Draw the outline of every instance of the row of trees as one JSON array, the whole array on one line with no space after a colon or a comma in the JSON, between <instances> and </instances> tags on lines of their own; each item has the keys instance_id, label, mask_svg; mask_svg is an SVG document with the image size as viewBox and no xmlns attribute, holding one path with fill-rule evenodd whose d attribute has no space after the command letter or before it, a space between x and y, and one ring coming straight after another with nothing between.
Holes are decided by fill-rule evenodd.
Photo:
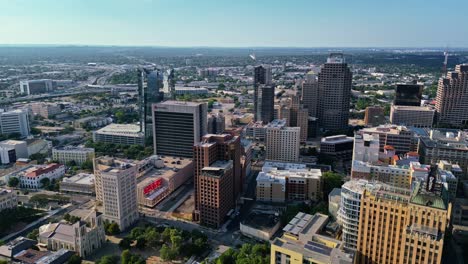
<instances>
[{"instance_id":1,"label":"row of trees","mask_svg":"<svg viewBox=\"0 0 468 264\"><path fill-rule=\"evenodd\" d=\"M109 256L105 256L95 262L97 264L112 264L119 263L119 260L121 264L144 264L146 263L145 259L141 256L140 255L131 253L129 250L124 250L121 255L120 257L113 255Z\"/></svg>"},{"instance_id":2,"label":"row of trees","mask_svg":"<svg viewBox=\"0 0 468 264\"><path fill-rule=\"evenodd\" d=\"M94 148L96 153L100 155L108 155L115 156L120 152L125 158L134 159L139 159L137 160L143 159L153 154L153 147L146 147L139 145L125 145L115 144L100 142L87 141L85 145L88 147Z\"/></svg>"}]
</instances>

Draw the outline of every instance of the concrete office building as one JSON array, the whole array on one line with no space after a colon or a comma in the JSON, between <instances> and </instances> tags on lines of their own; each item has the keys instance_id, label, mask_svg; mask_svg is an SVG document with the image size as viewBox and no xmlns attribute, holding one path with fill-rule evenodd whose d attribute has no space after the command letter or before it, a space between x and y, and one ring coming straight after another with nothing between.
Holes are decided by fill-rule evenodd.
<instances>
[{"instance_id":1,"label":"concrete office building","mask_svg":"<svg viewBox=\"0 0 468 264\"><path fill-rule=\"evenodd\" d=\"M438 123L444 125L449 125L461 127L468 125L468 64L462 64L455 67L455 71L449 72L446 77L439 78L436 101L436 107Z\"/></svg>"},{"instance_id":2,"label":"concrete office building","mask_svg":"<svg viewBox=\"0 0 468 264\"><path fill-rule=\"evenodd\" d=\"M375 184L366 186L361 198L357 246L357 263L441 263L445 232L450 221L452 205L448 201L445 187L437 188L430 180L426 182L416 182L413 190L396 188L385 184Z\"/></svg>"},{"instance_id":3,"label":"concrete office building","mask_svg":"<svg viewBox=\"0 0 468 264\"><path fill-rule=\"evenodd\" d=\"M414 132L410 129L404 126L390 125L380 125L382 126L362 129L356 133L363 134L379 135L380 150L380 152L384 152L384 147L387 145L391 146L395 148L396 154L402 154L417 150L418 142Z\"/></svg>"},{"instance_id":4,"label":"concrete office building","mask_svg":"<svg viewBox=\"0 0 468 264\"><path fill-rule=\"evenodd\" d=\"M331 136L322 138L320 144L320 153L328 156L338 161L349 161L352 159L353 151L354 137L348 137L345 135L337 135L335 136Z\"/></svg>"},{"instance_id":5,"label":"concrete office building","mask_svg":"<svg viewBox=\"0 0 468 264\"><path fill-rule=\"evenodd\" d=\"M426 164L436 164L441 160L445 160L453 164L458 164L463 169L464 173L463 178L464 180L468 179L468 132L448 129L434 129L430 131L429 136L424 136L419 138L419 153L421 157L421 161Z\"/></svg>"},{"instance_id":6,"label":"concrete office building","mask_svg":"<svg viewBox=\"0 0 468 264\"><path fill-rule=\"evenodd\" d=\"M261 118L260 106L261 102L261 95L259 95L259 89L260 85L271 85L272 83L272 78L271 67L268 65L259 65L261 66L256 66L254 69L254 76L253 80L254 90L254 121L263 121ZM268 120L267 122L271 121L272 120Z\"/></svg>"},{"instance_id":7,"label":"concrete office building","mask_svg":"<svg viewBox=\"0 0 468 264\"><path fill-rule=\"evenodd\" d=\"M17 158L15 149L12 147L6 147L0 146L0 164L4 165L16 162Z\"/></svg>"},{"instance_id":8,"label":"concrete office building","mask_svg":"<svg viewBox=\"0 0 468 264\"><path fill-rule=\"evenodd\" d=\"M104 219L117 223L122 231L124 230L135 222L139 218L136 186L137 170L137 166L136 164L126 160L115 159L110 157L101 157L94 160L94 168L96 192L96 200L102 202L103 208Z\"/></svg>"},{"instance_id":9,"label":"concrete office building","mask_svg":"<svg viewBox=\"0 0 468 264\"><path fill-rule=\"evenodd\" d=\"M344 58L343 54L335 53L331 53L327 61L321 68L321 70L318 76L318 106L317 117L321 127L325 130L340 130L347 129L348 125L352 80L352 74Z\"/></svg>"},{"instance_id":10,"label":"concrete office building","mask_svg":"<svg viewBox=\"0 0 468 264\"><path fill-rule=\"evenodd\" d=\"M69 162L74 161L78 165L82 165L86 161L93 161L95 157L95 152L94 148L89 148L69 146L63 147L52 148L52 159L62 164L65 164Z\"/></svg>"},{"instance_id":11,"label":"concrete office building","mask_svg":"<svg viewBox=\"0 0 468 264\"><path fill-rule=\"evenodd\" d=\"M33 103L29 106L33 114L36 115L40 116L47 119L48 118L52 117L60 113L61 113L61 109L59 105L50 103Z\"/></svg>"},{"instance_id":12,"label":"concrete office building","mask_svg":"<svg viewBox=\"0 0 468 264\"><path fill-rule=\"evenodd\" d=\"M25 158L25 159L29 158L29 156L28 145L26 141L16 140L5 140L0 142L0 147L6 148L7 149L11 149L11 148L15 149L15 154L17 159L21 158Z\"/></svg>"},{"instance_id":13,"label":"concrete office building","mask_svg":"<svg viewBox=\"0 0 468 264\"><path fill-rule=\"evenodd\" d=\"M332 237L327 235L324 231L329 221L329 217L319 213L311 215L300 212L283 228L283 235L274 239L271 244L271 252L270 259L272 264L282 264L286 263L293 264L316 263L347 264L353 263L354 256L344 251L342 242Z\"/></svg>"},{"instance_id":14,"label":"concrete office building","mask_svg":"<svg viewBox=\"0 0 468 264\"><path fill-rule=\"evenodd\" d=\"M435 115L435 110L430 107L418 106L405 106L391 105L390 120L391 124L399 125L419 127L432 127L434 121Z\"/></svg>"},{"instance_id":15,"label":"concrete office building","mask_svg":"<svg viewBox=\"0 0 468 264\"><path fill-rule=\"evenodd\" d=\"M215 113L217 114L211 114L208 118L207 133L210 134L222 134L225 130L225 119L224 115L220 113Z\"/></svg>"},{"instance_id":16,"label":"concrete office building","mask_svg":"<svg viewBox=\"0 0 468 264\"><path fill-rule=\"evenodd\" d=\"M379 158L379 148L380 148L378 135L362 134L355 134L354 141L353 154L353 158L352 156L353 161L360 161L372 163L378 162Z\"/></svg>"},{"instance_id":17,"label":"concrete office building","mask_svg":"<svg viewBox=\"0 0 468 264\"><path fill-rule=\"evenodd\" d=\"M114 144L131 145L144 145L145 141L144 133L140 131L140 127L138 125L130 124L110 124L98 130L93 132L93 142L101 142Z\"/></svg>"},{"instance_id":18,"label":"concrete office building","mask_svg":"<svg viewBox=\"0 0 468 264\"><path fill-rule=\"evenodd\" d=\"M202 136L207 133L207 106L205 103L170 101L166 101L158 104L153 104L153 124L154 126L153 133L154 150L156 155L162 155L177 156L191 158L193 157L193 145L201 141Z\"/></svg>"},{"instance_id":19,"label":"concrete office building","mask_svg":"<svg viewBox=\"0 0 468 264\"><path fill-rule=\"evenodd\" d=\"M230 206L230 210L234 208L235 201L242 190L243 184L241 162L241 150L240 137L227 134L217 135L208 134L203 137L202 141L194 145L194 177L195 203L194 220L204 223L214 224L215 219L211 218L210 211L202 210L203 203L205 205L210 202L202 200L207 197L202 193L209 191L210 186L203 183L201 179L202 171L205 167L212 167L212 164L218 161L231 161L231 165L232 167L227 175L232 178L232 183L229 191L225 190L226 194L223 194L223 200L220 200L217 206L222 207ZM203 219L212 219L207 222ZM204 180L208 180L208 178L204 178ZM215 218L219 220L221 218Z\"/></svg>"},{"instance_id":20,"label":"concrete office building","mask_svg":"<svg viewBox=\"0 0 468 264\"><path fill-rule=\"evenodd\" d=\"M43 79L41 80L36 80L20 81L20 92L23 94L31 95L35 94L39 94L51 92L54 90L54 85L52 80L48 79Z\"/></svg>"},{"instance_id":21,"label":"concrete office building","mask_svg":"<svg viewBox=\"0 0 468 264\"><path fill-rule=\"evenodd\" d=\"M16 208L14 207L16 207L18 203L16 191L8 189L5 189L1 188L0 191L0 212L6 209Z\"/></svg>"},{"instance_id":22,"label":"concrete office building","mask_svg":"<svg viewBox=\"0 0 468 264\"><path fill-rule=\"evenodd\" d=\"M396 88L395 89L395 96L394 100L393 105L400 106L414 106L416 107L421 106L421 101L422 97L423 87L422 85L414 84L397 84Z\"/></svg>"},{"instance_id":23,"label":"concrete office building","mask_svg":"<svg viewBox=\"0 0 468 264\"><path fill-rule=\"evenodd\" d=\"M26 137L30 135L30 129L29 116L26 110L11 110L13 111L0 112L0 134L8 134L17 133L21 135L22 137Z\"/></svg>"},{"instance_id":24,"label":"concrete office building","mask_svg":"<svg viewBox=\"0 0 468 264\"><path fill-rule=\"evenodd\" d=\"M277 162L269 162L267 161L258 175L256 179L256 200L264 202L276 202L283 203L287 201L317 201L322 199L322 188L321 171L318 169L310 169L305 166L305 164L300 164Z\"/></svg>"},{"instance_id":25,"label":"concrete office building","mask_svg":"<svg viewBox=\"0 0 468 264\"><path fill-rule=\"evenodd\" d=\"M317 76L314 72L310 72L308 73L307 73L304 81L302 85L302 93L301 97L302 105L307 109L309 116L313 117L317 117L318 99L318 83Z\"/></svg>"},{"instance_id":26,"label":"concrete office building","mask_svg":"<svg viewBox=\"0 0 468 264\"><path fill-rule=\"evenodd\" d=\"M365 126L378 126L385 123L385 118L384 111L383 107L375 106L368 106L370 107L366 107L365 112L364 122Z\"/></svg>"},{"instance_id":27,"label":"concrete office building","mask_svg":"<svg viewBox=\"0 0 468 264\"><path fill-rule=\"evenodd\" d=\"M272 122L267 126L266 131L266 145L265 143L266 151L266 160L278 161L291 162L297 162L299 159L300 137L300 127L284 127Z\"/></svg>"},{"instance_id":28,"label":"concrete office building","mask_svg":"<svg viewBox=\"0 0 468 264\"><path fill-rule=\"evenodd\" d=\"M232 160L223 160L225 161L218 160L208 166L203 168L198 178L198 187L204 191L199 193L199 202L198 209L200 218L199 220L201 224L215 228L220 228L224 222L230 210L232 210L235 206L232 191L234 187L233 166Z\"/></svg>"},{"instance_id":29,"label":"concrete office building","mask_svg":"<svg viewBox=\"0 0 468 264\"><path fill-rule=\"evenodd\" d=\"M139 68L137 71L138 77L138 105L140 117L140 131L145 135L145 139L151 138L153 136L152 113L152 104L161 102L164 98L163 85L164 87L163 81L164 79L162 71L158 70L144 69Z\"/></svg>"}]
</instances>

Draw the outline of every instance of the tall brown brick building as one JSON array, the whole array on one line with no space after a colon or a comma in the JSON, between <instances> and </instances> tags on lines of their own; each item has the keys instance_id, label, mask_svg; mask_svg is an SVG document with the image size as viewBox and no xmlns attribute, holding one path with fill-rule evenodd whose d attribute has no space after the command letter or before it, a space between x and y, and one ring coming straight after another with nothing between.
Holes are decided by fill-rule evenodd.
<instances>
[{"instance_id":1,"label":"tall brown brick building","mask_svg":"<svg viewBox=\"0 0 468 264\"><path fill-rule=\"evenodd\" d=\"M449 72L445 78L440 78L439 80L436 101L436 107L438 123L445 125L450 125L459 127L468 126L468 64L456 65L455 71Z\"/></svg>"},{"instance_id":2,"label":"tall brown brick building","mask_svg":"<svg viewBox=\"0 0 468 264\"><path fill-rule=\"evenodd\" d=\"M227 134L216 135L212 134L208 134L203 137L201 142L194 145L194 175L195 203L194 220L210 226L217 227L222 224L224 217L214 214L212 210L206 210L207 196L205 194L213 191L218 194L214 196L216 199L215 207L219 209L218 213L224 212L220 208L228 207L233 210L235 204L235 200L242 190L243 178L242 180L240 157L241 159L241 152L240 137ZM204 168L212 167L217 161L231 161L232 165L230 169L224 167L223 177L207 178L209 173L205 171L205 176L202 177ZM213 189L214 187L205 183L217 181L217 188ZM218 192L222 192L221 196Z\"/></svg>"}]
</instances>

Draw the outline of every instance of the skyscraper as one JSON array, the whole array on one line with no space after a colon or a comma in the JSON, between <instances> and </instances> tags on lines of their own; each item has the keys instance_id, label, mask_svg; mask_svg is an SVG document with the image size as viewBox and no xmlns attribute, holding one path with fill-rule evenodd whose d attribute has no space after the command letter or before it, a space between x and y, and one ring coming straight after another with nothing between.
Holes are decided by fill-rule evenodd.
<instances>
[{"instance_id":1,"label":"skyscraper","mask_svg":"<svg viewBox=\"0 0 468 264\"><path fill-rule=\"evenodd\" d=\"M317 77L313 72L309 72L306 76L306 77L302 85L302 94L301 98L303 106L308 110L309 116L313 117L317 117L318 99L318 84Z\"/></svg>"},{"instance_id":2,"label":"skyscraper","mask_svg":"<svg viewBox=\"0 0 468 264\"><path fill-rule=\"evenodd\" d=\"M342 130L347 129L348 125L352 79L352 74L342 54L340 53L332 53L322 67L320 72L318 75L318 102L319 100L317 115L319 123L324 130Z\"/></svg>"},{"instance_id":3,"label":"skyscraper","mask_svg":"<svg viewBox=\"0 0 468 264\"><path fill-rule=\"evenodd\" d=\"M225 130L225 118L223 114L221 113L217 113L215 114L211 114L208 118L208 125L207 132L210 134L220 134L224 132Z\"/></svg>"},{"instance_id":4,"label":"skyscraper","mask_svg":"<svg viewBox=\"0 0 468 264\"><path fill-rule=\"evenodd\" d=\"M421 103L423 88L421 85L415 84L398 84L395 90L395 94L394 105L403 106L421 106Z\"/></svg>"},{"instance_id":5,"label":"skyscraper","mask_svg":"<svg viewBox=\"0 0 468 264\"><path fill-rule=\"evenodd\" d=\"M155 154L160 155L165 155L193 158L193 145L199 142L202 136L206 134L207 130L207 107L206 103L187 102L175 101L167 101L153 104L153 137Z\"/></svg>"},{"instance_id":6,"label":"skyscraper","mask_svg":"<svg viewBox=\"0 0 468 264\"><path fill-rule=\"evenodd\" d=\"M271 122L274 118L274 86L270 85L259 85L261 86L257 87L258 91L257 111L256 111L258 119L262 122L267 123Z\"/></svg>"},{"instance_id":7,"label":"skyscraper","mask_svg":"<svg viewBox=\"0 0 468 264\"><path fill-rule=\"evenodd\" d=\"M112 157L102 157L94 159L94 170L95 178L96 200L102 202L104 210L104 217L105 219L118 224L121 230L125 229L135 222L139 216L138 209L136 184L137 170L137 165L129 161L111 158Z\"/></svg>"},{"instance_id":8,"label":"skyscraper","mask_svg":"<svg viewBox=\"0 0 468 264\"><path fill-rule=\"evenodd\" d=\"M450 125L458 127L464 127L468 125L468 64L456 65L455 71L449 72L447 76L439 79L436 101L436 107L438 123L442 125Z\"/></svg>"},{"instance_id":9,"label":"skyscraper","mask_svg":"<svg viewBox=\"0 0 468 264\"><path fill-rule=\"evenodd\" d=\"M162 101L164 97L163 86L163 76L162 72L158 70L139 69L140 68L137 70L138 74L138 80L139 102L140 126L140 131L144 133L146 139L151 139L152 135L152 104L157 103Z\"/></svg>"},{"instance_id":10,"label":"skyscraper","mask_svg":"<svg viewBox=\"0 0 468 264\"><path fill-rule=\"evenodd\" d=\"M206 134L200 143L194 145L194 171L195 206L194 219L204 224L215 226L222 224L222 220L227 212L234 207L235 201L242 190L243 181L241 173L241 165L240 161L241 155L240 137L224 134L220 135ZM221 217L218 213L226 209L228 210ZM213 171L217 171L215 179ZM214 191L210 197L206 195ZM228 161L229 165L224 162Z\"/></svg>"},{"instance_id":11,"label":"skyscraper","mask_svg":"<svg viewBox=\"0 0 468 264\"><path fill-rule=\"evenodd\" d=\"M262 110L261 109L262 98L261 91L259 91L260 87L260 85L264 85L269 86L272 82L271 67L267 65L259 65L254 68L254 119L255 121L259 121L259 120L263 121L261 115ZM273 91L273 97L274 95L274 89ZM265 121L267 122L271 121L270 119L269 121Z\"/></svg>"}]
</instances>

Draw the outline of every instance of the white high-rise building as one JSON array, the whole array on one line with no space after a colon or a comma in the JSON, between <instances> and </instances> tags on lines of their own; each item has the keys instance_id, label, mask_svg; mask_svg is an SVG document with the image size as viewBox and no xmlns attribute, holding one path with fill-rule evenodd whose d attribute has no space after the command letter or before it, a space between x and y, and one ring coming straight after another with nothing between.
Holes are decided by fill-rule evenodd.
<instances>
[{"instance_id":1,"label":"white high-rise building","mask_svg":"<svg viewBox=\"0 0 468 264\"><path fill-rule=\"evenodd\" d=\"M6 134L19 133L22 137L26 137L30 135L30 131L29 118L27 111L21 110L12 110L14 111L0 112L0 134Z\"/></svg>"},{"instance_id":2,"label":"white high-rise building","mask_svg":"<svg viewBox=\"0 0 468 264\"><path fill-rule=\"evenodd\" d=\"M274 121L269 124L266 129L266 160L279 161L292 162L296 162L299 160L300 142L300 127L291 127L275 126Z\"/></svg>"},{"instance_id":3,"label":"white high-rise building","mask_svg":"<svg viewBox=\"0 0 468 264\"><path fill-rule=\"evenodd\" d=\"M354 160L372 163L379 161L379 151L380 147L378 135L366 134L356 134L354 138L353 159Z\"/></svg>"},{"instance_id":4,"label":"white high-rise building","mask_svg":"<svg viewBox=\"0 0 468 264\"><path fill-rule=\"evenodd\" d=\"M361 197L364 191L365 187L368 182L365 180L361 180L357 181L349 181L342 185L341 190L341 202L340 207L338 213L338 220L342 227L342 240L344 243L344 247L349 250L355 251L357 248L358 231L360 210Z\"/></svg>"},{"instance_id":5,"label":"white high-rise building","mask_svg":"<svg viewBox=\"0 0 468 264\"><path fill-rule=\"evenodd\" d=\"M96 200L102 202L104 209L104 217L105 219L118 224L121 230L125 229L135 222L139 216L138 212L137 191L136 176L137 178L137 164L127 160L116 159L109 157L96 158L94 162L94 168L96 192Z\"/></svg>"}]
</instances>

